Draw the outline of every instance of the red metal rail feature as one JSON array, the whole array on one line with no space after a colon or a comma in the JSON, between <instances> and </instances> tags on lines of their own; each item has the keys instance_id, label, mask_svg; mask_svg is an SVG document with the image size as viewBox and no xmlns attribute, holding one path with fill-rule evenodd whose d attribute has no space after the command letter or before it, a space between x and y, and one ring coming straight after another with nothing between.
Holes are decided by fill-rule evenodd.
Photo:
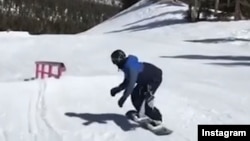
<instances>
[{"instance_id":1,"label":"red metal rail feature","mask_svg":"<svg viewBox=\"0 0 250 141\"><path fill-rule=\"evenodd\" d=\"M44 79L46 75L49 77L54 77L59 79L61 77L62 73L66 71L66 67L65 67L64 63L60 62L56 62L44 61L37 61L36 63L35 61L36 67L36 78L39 78Z\"/></svg>"}]
</instances>

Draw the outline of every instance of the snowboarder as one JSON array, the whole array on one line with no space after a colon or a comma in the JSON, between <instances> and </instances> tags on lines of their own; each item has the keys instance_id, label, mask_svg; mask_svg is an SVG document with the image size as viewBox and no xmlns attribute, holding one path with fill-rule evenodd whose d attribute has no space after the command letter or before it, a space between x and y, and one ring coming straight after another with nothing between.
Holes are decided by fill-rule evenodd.
<instances>
[{"instance_id":1,"label":"snowboarder","mask_svg":"<svg viewBox=\"0 0 250 141\"><path fill-rule=\"evenodd\" d=\"M120 99L119 98L118 104L121 108L122 107L127 98L131 95L131 100L134 107L138 113L138 115L141 111L141 109L144 109L144 114L148 117L153 121L154 125L160 125L162 122L162 116L158 108L155 107L153 103L154 99L154 95L155 93L162 81L162 70L154 65L150 63L144 62L139 62L137 57L133 55L130 55L126 56L125 52L119 49L112 52L111 57L112 63L115 65L124 72L125 76L123 82L119 85L111 89L110 94L111 92L111 96L115 96L115 95L123 90L124 90L124 92ZM143 103L144 99L146 101L144 105Z\"/></svg>"}]
</instances>

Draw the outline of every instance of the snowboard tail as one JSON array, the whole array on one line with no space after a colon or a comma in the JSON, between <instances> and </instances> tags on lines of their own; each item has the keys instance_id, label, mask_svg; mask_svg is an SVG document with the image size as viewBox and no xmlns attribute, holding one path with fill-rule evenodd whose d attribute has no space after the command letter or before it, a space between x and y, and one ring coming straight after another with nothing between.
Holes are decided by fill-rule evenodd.
<instances>
[{"instance_id":1,"label":"snowboard tail","mask_svg":"<svg viewBox=\"0 0 250 141\"><path fill-rule=\"evenodd\" d=\"M151 119L147 117L145 117L139 118L138 114L135 110L131 110L127 112L126 115L127 118L135 122L143 128L148 130L155 134L156 135L168 135L172 133L173 131L169 129L162 124L158 125L154 125Z\"/></svg>"}]
</instances>

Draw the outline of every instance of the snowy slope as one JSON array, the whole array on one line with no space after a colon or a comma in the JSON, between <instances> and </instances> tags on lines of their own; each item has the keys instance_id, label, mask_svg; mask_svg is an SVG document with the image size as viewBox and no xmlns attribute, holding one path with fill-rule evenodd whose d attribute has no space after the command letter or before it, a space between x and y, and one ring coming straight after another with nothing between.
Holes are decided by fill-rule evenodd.
<instances>
[{"instance_id":1,"label":"snowy slope","mask_svg":"<svg viewBox=\"0 0 250 141\"><path fill-rule=\"evenodd\" d=\"M165 3L150 3L142 1L136 5L88 31L77 35L49 35L33 36L20 32L0 33L0 49L1 53L0 70L0 141L86 141L90 140L97 141L125 141L129 140L162 141L197 141L197 124L250 124L249 86L250 78L250 26L249 21L229 22L214 22L186 23L183 19L183 11L187 6ZM109 93L110 88L119 84L122 80L122 73L117 71L116 67L111 64L109 56L112 51L120 47L127 52L138 56L140 60L152 62L162 68L164 75L164 80L156 95L156 105L162 112L164 119L164 124L175 131L172 135L160 137L154 135L149 132L138 127L124 117L124 113L132 107L129 98L122 109L117 104L119 96L112 98ZM24 82L23 79L34 76L35 60L60 61L65 63L67 71L61 79L49 79Z\"/></svg>"}]
</instances>

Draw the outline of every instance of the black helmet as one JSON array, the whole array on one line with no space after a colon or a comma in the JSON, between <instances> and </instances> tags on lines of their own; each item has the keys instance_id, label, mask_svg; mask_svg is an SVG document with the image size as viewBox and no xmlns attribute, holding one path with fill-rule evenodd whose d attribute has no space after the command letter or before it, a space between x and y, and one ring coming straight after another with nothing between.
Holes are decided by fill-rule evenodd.
<instances>
[{"instance_id":1,"label":"black helmet","mask_svg":"<svg viewBox=\"0 0 250 141\"><path fill-rule=\"evenodd\" d=\"M121 66L126 59L126 53L125 55L124 51L117 49L119 50L115 50L111 55L111 59L113 63L114 64L118 66L118 67Z\"/></svg>"}]
</instances>

